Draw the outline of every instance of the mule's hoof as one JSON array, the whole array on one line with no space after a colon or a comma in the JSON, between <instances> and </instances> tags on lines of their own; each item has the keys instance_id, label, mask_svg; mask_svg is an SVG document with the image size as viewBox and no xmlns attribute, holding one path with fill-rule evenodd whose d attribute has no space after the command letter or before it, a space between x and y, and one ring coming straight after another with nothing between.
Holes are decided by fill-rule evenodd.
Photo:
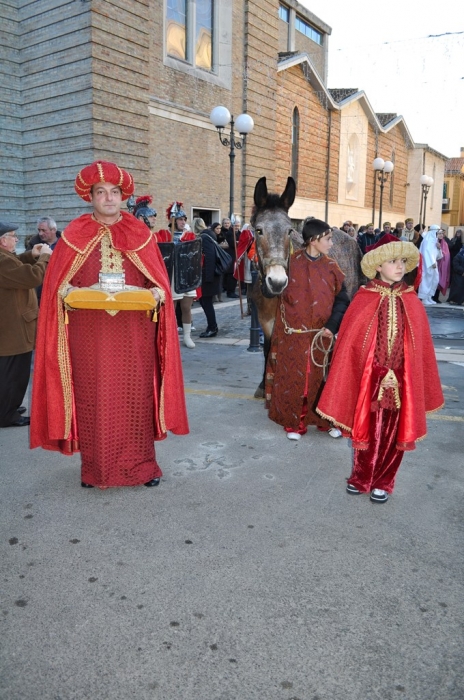
<instances>
[{"instance_id":1,"label":"mule's hoof","mask_svg":"<svg viewBox=\"0 0 464 700\"><path fill-rule=\"evenodd\" d=\"M255 392L254 394L254 398L261 399L265 398L264 397L264 389L260 387L258 387Z\"/></svg>"}]
</instances>

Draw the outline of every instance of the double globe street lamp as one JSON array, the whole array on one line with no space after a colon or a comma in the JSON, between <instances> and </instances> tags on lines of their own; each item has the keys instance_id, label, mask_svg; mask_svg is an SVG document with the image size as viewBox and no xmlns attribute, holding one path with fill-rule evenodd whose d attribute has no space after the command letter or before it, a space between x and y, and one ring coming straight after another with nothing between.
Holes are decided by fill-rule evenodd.
<instances>
[{"instance_id":1,"label":"double globe street lamp","mask_svg":"<svg viewBox=\"0 0 464 700\"><path fill-rule=\"evenodd\" d=\"M235 149L242 149L247 135L253 130L254 122L251 116L244 113L239 115L235 120L227 108L223 106L217 106L210 112L210 120L217 129L221 143L225 146L229 148L230 170L229 214L229 218L232 218L234 211L234 171ZM226 135L223 130L230 123L230 134ZM236 141L236 131L240 136Z\"/></svg>"},{"instance_id":2,"label":"double globe street lamp","mask_svg":"<svg viewBox=\"0 0 464 700\"><path fill-rule=\"evenodd\" d=\"M420 178L421 191L420 212L419 221L425 228L426 210L426 205L428 193L430 189L434 182L433 178L424 174Z\"/></svg>"},{"instance_id":3,"label":"double globe street lamp","mask_svg":"<svg viewBox=\"0 0 464 700\"><path fill-rule=\"evenodd\" d=\"M373 209L372 216L372 220L374 224L375 212L376 184L376 179L378 179L380 186L379 222L379 229L382 229L382 219L383 191L389 176L394 171L394 165L392 161L384 161L382 158L378 157L373 161L374 177Z\"/></svg>"}]
</instances>

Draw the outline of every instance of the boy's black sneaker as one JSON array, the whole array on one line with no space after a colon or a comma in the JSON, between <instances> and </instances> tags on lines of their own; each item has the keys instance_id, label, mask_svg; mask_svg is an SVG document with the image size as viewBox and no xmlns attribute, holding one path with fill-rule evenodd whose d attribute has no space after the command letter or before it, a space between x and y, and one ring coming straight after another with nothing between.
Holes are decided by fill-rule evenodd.
<instances>
[{"instance_id":1,"label":"boy's black sneaker","mask_svg":"<svg viewBox=\"0 0 464 700\"><path fill-rule=\"evenodd\" d=\"M357 488L352 485L348 483L346 489L347 493L354 495L358 495L361 493Z\"/></svg>"},{"instance_id":2,"label":"boy's black sneaker","mask_svg":"<svg viewBox=\"0 0 464 700\"><path fill-rule=\"evenodd\" d=\"M375 489L371 492L370 499L371 501L375 503L385 503L388 499L388 494L386 491L379 489Z\"/></svg>"}]
</instances>

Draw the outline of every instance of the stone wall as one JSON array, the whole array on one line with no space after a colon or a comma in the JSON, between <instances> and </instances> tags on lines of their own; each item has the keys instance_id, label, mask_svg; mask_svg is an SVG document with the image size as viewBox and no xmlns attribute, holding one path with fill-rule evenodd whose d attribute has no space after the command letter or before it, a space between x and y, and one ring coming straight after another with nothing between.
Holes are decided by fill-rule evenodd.
<instances>
[{"instance_id":1,"label":"stone wall","mask_svg":"<svg viewBox=\"0 0 464 700\"><path fill-rule=\"evenodd\" d=\"M83 210L72 186L77 170L92 158L92 102L90 24L91 17L88 4L47 0L31 3L24 0L19 3L21 74L21 120L26 219L27 233L35 233L37 216L44 215L54 216L60 228Z\"/></svg>"},{"instance_id":2,"label":"stone wall","mask_svg":"<svg viewBox=\"0 0 464 700\"><path fill-rule=\"evenodd\" d=\"M23 184L22 154L21 117L21 84L20 31L19 14L17 3L13 0L0 0L0 21L2 29L2 40L0 70L0 112L2 120L2 127L0 131L0 167L2 184L0 192L0 220L22 225L20 231L24 233L24 224L25 220L23 202L24 191Z\"/></svg>"}]
</instances>

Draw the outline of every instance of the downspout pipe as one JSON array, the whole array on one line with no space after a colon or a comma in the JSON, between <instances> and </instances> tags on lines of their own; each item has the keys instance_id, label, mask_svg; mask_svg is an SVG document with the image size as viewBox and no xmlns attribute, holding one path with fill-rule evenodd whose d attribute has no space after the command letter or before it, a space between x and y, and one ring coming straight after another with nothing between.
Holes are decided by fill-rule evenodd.
<instances>
[{"instance_id":1,"label":"downspout pipe","mask_svg":"<svg viewBox=\"0 0 464 700\"><path fill-rule=\"evenodd\" d=\"M329 208L329 196L330 174L330 164L331 142L332 112L329 107L328 114L328 136L327 157L326 184L325 221L328 222Z\"/></svg>"}]
</instances>

